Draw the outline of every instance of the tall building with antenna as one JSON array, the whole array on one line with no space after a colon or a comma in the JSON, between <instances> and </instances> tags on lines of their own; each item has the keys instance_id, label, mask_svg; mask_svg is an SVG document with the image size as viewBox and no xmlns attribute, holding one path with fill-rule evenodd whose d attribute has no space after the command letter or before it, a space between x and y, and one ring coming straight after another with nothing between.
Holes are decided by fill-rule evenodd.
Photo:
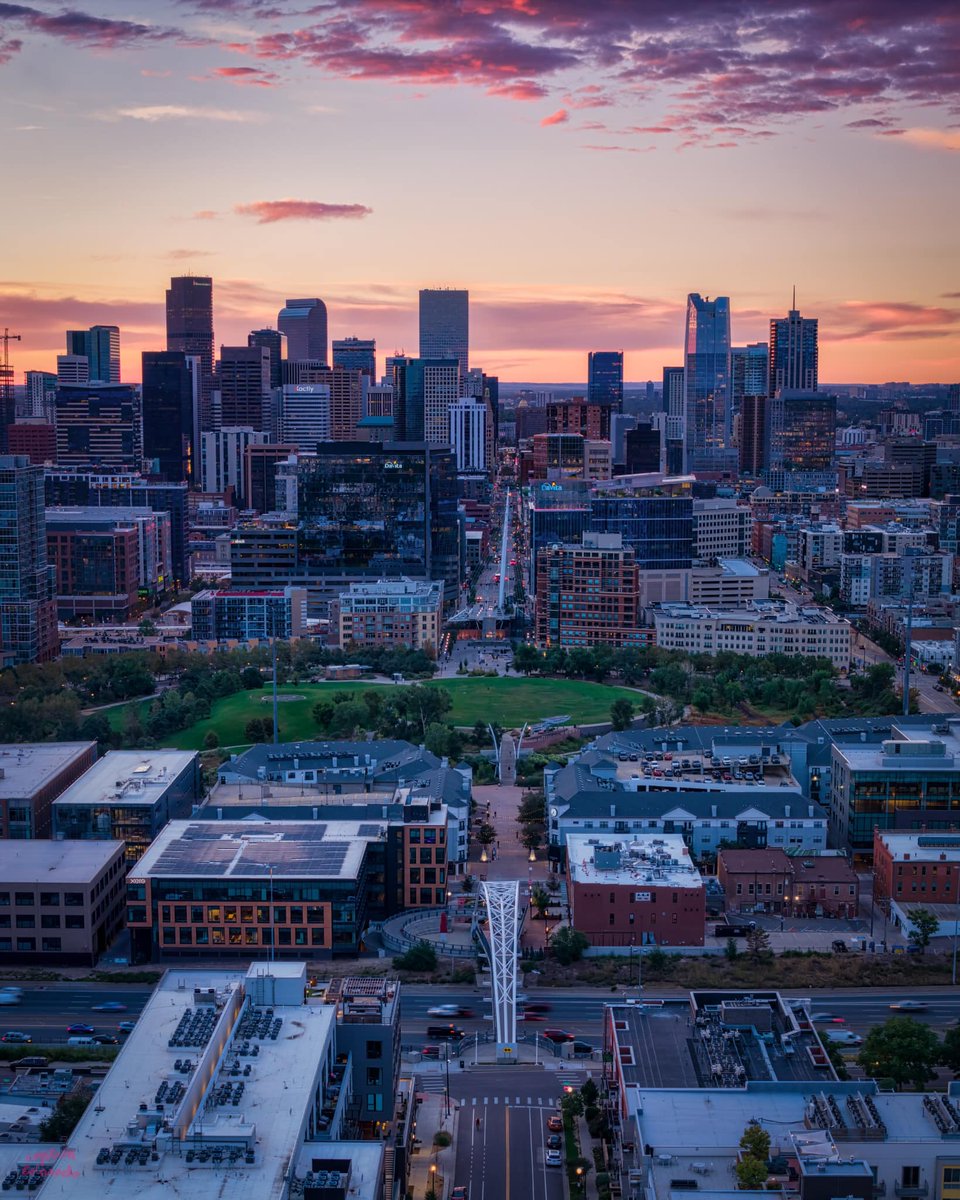
<instances>
[{"instance_id":1,"label":"tall building with antenna","mask_svg":"<svg viewBox=\"0 0 960 1200\"><path fill-rule=\"evenodd\" d=\"M769 349L769 375L768 392L771 397L782 389L818 390L818 320L814 318L803 318L796 307L796 287L793 291L792 307L785 318L771 319L770 324Z\"/></svg>"}]
</instances>

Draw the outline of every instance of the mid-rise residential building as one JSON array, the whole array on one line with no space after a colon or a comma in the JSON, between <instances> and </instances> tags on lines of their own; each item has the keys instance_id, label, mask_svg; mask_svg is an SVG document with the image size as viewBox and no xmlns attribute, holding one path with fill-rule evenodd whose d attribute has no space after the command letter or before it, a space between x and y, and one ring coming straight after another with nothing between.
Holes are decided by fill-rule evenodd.
<instances>
[{"instance_id":1,"label":"mid-rise residential building","mask_svg":"<svg viewBox=\"0 0 960 1200\"><path fill-rule=\"evenodd\" d=\"M117 751L109 752L56 798L53 805L54 837L72 840L116 840L124 843L126 862L132 863L139 859L170 819L187 817L201 796L199 758L197 752L169 750Z\"/></svg>"},{"instance_id":2,"label":"mid-rise residential building","mask_svg":"<svg viewBox=\"0 0 960 1200\"><path fill-rule=\"evenodd\" d=\"M25 456L3 455L0 459L0 520L7 534L0 541L0 658L5 668L25 663L52 661L58 652L57 618L52 575L48 565L43 467L32 465Z\"/></svg>"},{"instance_id":3,"label":"mid-rise residential building","mask_svg":"<svg viewBox=\"0 0 960 1200\"><path fill-rule=\"evenodd\" d=\"M797 562L806 573L838 566L842 555L844 540L844 533L838 525L821 525L800 530Z\"/></svg>"},{"instance_id":4,"label":"mid-rise residential building","mask_svg":"<svg viewBox=\"0 0 960 1200\"><path fill-rule=\"evenodd\" d=\"M5 843L0 897L0 965L36 966L47 964L94 965L123 929L125 908L125 864L122 843L115 840L81 843L42 839Z\"/></svg>"},{"instance_id":5,"label":"mid-rise residential building","mask_svg":"<svg viewBox=\"0 0 960 1200\"><path fill-rule=\"evenodd\" d=\"M774 654L828 658L838 670L849 668L852 632L850 623L828 609L813 607L800 608L767 600L745 608L725 610L666 603L654 615L657 645L663 648L712 655L727 651L758 657Z\"/></svg>"},{"instance_id":6,"label":"mid-rise residential building","mask_svg":"<svg viewBox=\"0 0 960 1200\"><path fill-rule=\"evenodd\" d=\"M550 403L546 406L547 416L547 432L553 434L579 434L585 438L596 440L607 440L611 439L613 416L616 411L616 405L587 400L581 397L575 397L568 401Z\"/></svg>"},{"instance_id":7,"label":"mid-rise residential building","mask_svg":"<svg viewBox=\"0 0 960 1200\"><path fill-rule=\"evenodd\" d=\"M699 872L691 860L689 848L678 834L658 836L640 835L628 839L609 835L597 837L567 836L567 853L571 924L595 946L703 946L705 922L705 888Z\"/></svg>"},{"instance_id":8,"label":"mid-rise residential building","mask_svg":"<svg viewBox=\"0 0 960 1200\"><path fill-rule=\"evenodd\" d=\"M270 439L267 433L249 426L239 427L226 427L203 433L201 437L201 479L203 492L210 494L222 494L232 487L240 507L246 504L244 468L246 451L249 446L267 444Z\"/></svg>"},{"instance_id":9,"label":"mid-rise residential building","mask_svg":"<svg viewBox=\"0 0 960 1200\"><path fill-rule=\"evenodd\" d=\"M55 417L55 399L58 382L57 373L43 371L29 370L24 373L25 415L53 424Z\"/></svg>"},{"instance_id":10,"label":"mid-rise residential building","mask_svg":"<svg viewBox=\"0 0 960 1200\"><path fill-rule=\"evenodd\" d=\"M849 920L859 917L859 875L843 854L787 855L783 849L767 847L754 849L721 849L717 855L717 879L724 891L726 911L730 913L771 913L795 917Z\"/></svg>"},{"instance_id":11,"label":"mid-rise residential building","mask_svg":"<svg viewBox=\"0 0 960 1200\"><path fill-rule=\"evenodd\" d=\"M74 384L60 383L56 396L57 456L58 467L105 471L124 471L139 470L142 456L141 435L141 410L139 389L130 384L91 382Z\"/></svg>"},{"instance_id":12,"label":"mid-rise residential building","mask_svg":"<svg viewBox=\"0 0 960 1200\"><path fill-rule=\"evenodd\" d=\"M43 743L21 743L0 747L0 841L50 838L52 831L52 802L96 761L97 742L48 742Z\"/></svg>"},{"instance_id":13,"label":"mid-rise residential building","mask_svg":"<svg viewBox=\"0 0 960 1200\"><path fill-rule=\"evenodd\" d=\"M340 594L336 607L336 624L338 643L342 649L350 645L383 645L400 646L436 653L442 628L443 600L443 581L399 579L352 584L348 590Z\"/></svg>"},{"instance_id":14,"label":"mid-rise residential building","mask_svg":"<svg viewBox=\"0 0 960 1200\"><path fill-rule=\"evenodd\" d=\"M558 544L540 549L537 569L536 640L540 647L583 647L602 644L618 647L647 645L649 641L649 630L641 629L638 613L638 583L636 561L632 550L624 547L620 535L584 532L582 544Z\"/></svg>"},{"instance_id":15,"label":"mid-rise residential building","mask_svg":"<svg viewBox=\"0 0 960 1200\"><path fill-rule=\"evenodd\" d=\"M686 574L688 579L686 599L693 605L711 607L735 607L750 606L753 602L770 599L770 572L766 569L756 567L746 559L719 559L715 566L694 568ZM644 603L652 603L645 591L645 581L641 577L641 591L644 595Z\"/></svg>"},{"instance_id":16,"label":"mid-rise residential building","mask_svg":"<svg viewBox=\"0 0 960 1200\"><path fill-rule=\"evenodd\" d=\"M10 455L27 457L32 466L56 463L56 428L53 423L40 418L24 418L6 426L7 449Z\"/></svg>"},{"instance_id":17,"label":"mid-rise residential building","mask_svg":"<svg viewBox=\"0 0 960 1200\"><path fill-rule=\"evenodd\" d=\"M192 639L198 641L233 642L241 644L278 638L285 640L300 638L307 633L306 589L289 586L272 590L212 589L196 593L191 600Z\"/></svg>"},{"instance_id":18,"label":"mid-rise residential building","mask_svg":"<svg viewBox=\"0 0 960 1200\"><path fill-rule=\"evenodd\" d=\"M829 393L811 390L781 388L770 400L769 413L769 431L770 445L769 466L772 471L807 474L830 471L835 460L836 418L837 397Z\"/></svg>"},{"instance_id":19,"label":"mid-rise residential building","mask_svg":"<svg viewBox=\"0 0 960 1200\"><path fill-rule=\"evenodd\" d=\"M697 565L708 565L720 559L743 559L749 551L750 510L745 506L738 504L735 499L722 498L700 499L693 499L693 518L694 560Z\"/></svg>"}]
</instances>

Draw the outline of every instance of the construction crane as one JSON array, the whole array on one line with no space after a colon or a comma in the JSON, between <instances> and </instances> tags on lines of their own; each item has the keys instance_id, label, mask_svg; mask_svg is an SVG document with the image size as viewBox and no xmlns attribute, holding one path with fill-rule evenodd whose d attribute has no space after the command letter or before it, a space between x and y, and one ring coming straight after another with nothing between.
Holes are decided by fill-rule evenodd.
<instances>
[{"instance_id":1,"label":"construction crane","mask_svg":"<svg viewBox=\"0 0 960 1200\"><path fill-rule=\"evenodd\" d=\"M9 364L9 342L14 341L21 341L21 335L10 333L9 329L5 327L0 338L3 343L3 356L0 368L0 450L6 454L7 448L7 427L15 422L15 405L13 371Z\"/></svg>"}]
</instances>

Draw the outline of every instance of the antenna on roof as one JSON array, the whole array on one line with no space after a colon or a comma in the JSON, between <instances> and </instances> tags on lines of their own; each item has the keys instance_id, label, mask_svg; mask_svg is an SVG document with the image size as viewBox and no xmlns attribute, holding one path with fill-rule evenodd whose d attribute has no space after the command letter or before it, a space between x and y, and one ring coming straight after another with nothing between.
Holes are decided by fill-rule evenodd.
<instances>
[{"instance_id":1,"label":"antenna on roof","mask_svg":"<svg viewBox=\"0 0 960 1200\"><path fill-rule=\"evenodd\" d=\"M794 283L792 293L792 310L796 312L796 286Z\"/></svg>"}]
</instances>

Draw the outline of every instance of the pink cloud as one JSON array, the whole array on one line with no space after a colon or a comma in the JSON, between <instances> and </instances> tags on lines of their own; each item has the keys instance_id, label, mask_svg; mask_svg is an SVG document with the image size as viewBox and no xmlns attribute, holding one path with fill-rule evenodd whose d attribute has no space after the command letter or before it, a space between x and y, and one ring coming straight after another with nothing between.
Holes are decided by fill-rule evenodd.
<instances>
[{"instance_id":1,"label":"pink cloud","mask_svg":"<svg viewBox=\"0 0 960 1200\"><path fill-rule=\"evenodd\" d=\"M543 118L540 122L541 127L547 127L565 123L569 121L569 112L562 108Z\"/></svg>"},{"instance_id":2,"label":"pink cloud","mask_svg":"<svg viewBox=\"0 0 960 1200\"><path fill-rule=\"evenodd\" d=\"M279 81L277 75L259 68L244 66L225 66L212 69L212 78L221 79L242 86L252 86L268 88L276 86Z\"/></svg>"},{"instance_id":3,"label":"pink cloud","mask_svg":"<svg viewBox=\"0 0 960 1200\"><path fill-rule=\"evenodd\" d=\"M260 224L270 224L287 220L359 219L370 215L373 209L359 204L336 204L287 198L273 201L258 201L234 205L233 211L240 215L255 217Z\"/></svg>"}]
</instances>

